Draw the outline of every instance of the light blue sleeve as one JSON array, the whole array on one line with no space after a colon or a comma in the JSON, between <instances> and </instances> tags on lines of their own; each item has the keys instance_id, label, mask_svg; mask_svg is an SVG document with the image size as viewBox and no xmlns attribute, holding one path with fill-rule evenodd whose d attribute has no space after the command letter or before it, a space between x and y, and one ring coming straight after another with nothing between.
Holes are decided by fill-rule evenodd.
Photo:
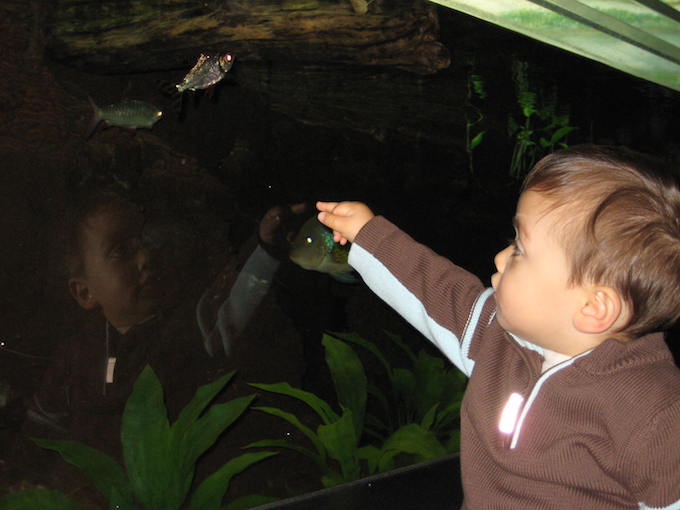
<instances>
[{"instance_id":1,"label":"light blue sleeve","mask_svg":"<svg viewBox=\"0 0 680 510\"><path fill-rule=\"evenodd\" d=\"M197 321L203 338L205 350L212 356L216 354L213 346L221 344L225 355L229 356L233 343L238 335L244 330L256 309L269 291L274 274L280 263L258 245L245 263L229 293L217 312L217 318L214 324L209 324L207 319L206 306L208 299L207 292L202 295L196 307Z\"/></svg>"},{"instance_id":2,"label":"light blue sleeve","mask_svg":"<svg viewBox=\"0 0 680 510\"><path fill-rule=\"evenodd\" d=\"M375 257L369 252L357 244L353 244L350 250L349 263L362 277L367 286L443 352L446 357L464 373L469 377L474 367L474 361L468 357L470 344L486 302L493 292L489 287L480 293L470 310L467 323L460 338L431 318L422 302L411 292Z\"/></svg>"}]
</instances>

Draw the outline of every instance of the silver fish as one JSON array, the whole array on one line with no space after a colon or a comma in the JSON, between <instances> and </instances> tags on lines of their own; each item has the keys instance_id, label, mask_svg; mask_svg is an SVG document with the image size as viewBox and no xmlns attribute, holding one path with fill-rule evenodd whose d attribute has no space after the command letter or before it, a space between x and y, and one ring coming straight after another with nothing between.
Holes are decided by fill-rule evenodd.
<instances>
[{"instance_id":1,"label":"silver fish","mask_svg":"<svg viewBox=\"0 0 680 510\"><path fill-rule=\"evenodd\" d=\"M151 129L156 122L161 119L163 112L153 105L139 100L132 100L126 99L117 103L102 107L98 107L90 100L95 112L90 133L91 134L100 123L104 123L108 128L112 126L133 129L142 128Z\"/></svg>"},{"instance_id":2,"label":"silver fish","mask_svg":"<svg viewBox=\"0 0 680 510\"><path fill-rule=\"evenodd\" d=\"M355 283L359 281L356 274L348 263L349 244L341 245L333 241L333 234L329 229L319 222L316 216L312 216L302 226L291 243L289 258L295 263L304 269L326 273L338 281L345 283Z\"/></svg>"},{"instance_id":3,"label":"silver fish","mask_svg":"<svg viewBox=\"0 0 680 510\"><path fill-rule=\"evenodd\" d=\"M232 66L234 61L234 56L230 53L218 55L211 55L201 54L196 63L179 84L175 85L177 91L181 94L186 90L195 91L207 88L221 81Z\"/></svg>"}]
</instances>

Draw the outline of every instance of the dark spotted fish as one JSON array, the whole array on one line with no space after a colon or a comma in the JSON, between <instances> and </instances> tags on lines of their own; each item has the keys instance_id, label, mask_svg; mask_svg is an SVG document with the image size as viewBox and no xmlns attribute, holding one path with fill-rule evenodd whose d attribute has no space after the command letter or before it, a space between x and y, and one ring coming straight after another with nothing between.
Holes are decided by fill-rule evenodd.
<instances>
[{"instance_id":1,"label":"dark spotted fish","mask_svg":"<svg viewBox=\"0 0 680 510\"><path fill-rule=\"evenodd\" d=\"M312 216L302 226L292 241L289 256L292 261L304 269L326 273L335 279L344 283L355 283L359 281L356 274L348 263L349 244L341 245L333 241L333 233L317 220L316 216Z\"/></svg>"},{"instance_id":2,"label":"dark spotted fish","mask_svg":"<svg viewBox=\"0 0 680 510\"><path fill-rule=\"evenodd\" d=\"M218 55L211 55L201 54L196 63L179 84L175 85L177 90L180 94L187 90L194 91L205 89L214 85L223 79L226 74L232 67L234 60L234 56L230 53Z\"/></svg>"}]
</instances>

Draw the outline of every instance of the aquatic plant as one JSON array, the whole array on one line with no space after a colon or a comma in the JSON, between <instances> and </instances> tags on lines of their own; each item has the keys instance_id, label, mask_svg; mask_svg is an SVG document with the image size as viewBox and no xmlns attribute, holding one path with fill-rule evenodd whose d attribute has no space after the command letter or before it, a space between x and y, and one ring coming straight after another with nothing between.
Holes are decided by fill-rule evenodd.
<instances>
[{"instance_id":1,"label":"aquatic plant","mask_svg":"<svg viewBox=\"0 0 680 510\"><path fill-rule=\"evenodd\" d=\"M521 112L521 117L519 121L511 114L508 118L508 136L514 140L514 145L509 172L511 176L517 179L521 179L541 157L559 148L567 147L567 135L578 128L570 125L570 115L565 108L558 109L556 89L535 89L529 85L528 63L524 61L513 61L512 76L515 87L517 102Z\"/></svg>"},{"instance_id":2,"label":"aquatic plant","mask_svg":"<svg viewBox=\"0 0 680 510\"><path fill-rule=\"evenodd\" d=\"M466 126L466 152L468 156L468 167L471 174L474 170L474 164L473 153L475 149L483 140L486 131L474 129L476 126L484 120L484 116L480 108L475 105L475 100L482 100L486 98L486 92L483 77L478 74L471 72L467 74L467 89L465 114Z\"/></svg>"},{"instance_id":3,"label":"aquatic plant","mask_svg":"<svg viewBox=\"0 0 680 510\"><path fill-rule=\"evenodd\" d=\"M253 443L247 447L278 447L291 449L311 459L320 470L322 485L328 487L394 468L395 466L437 458L453 451L458 445L457 433L452 432L450 438L440 440L449 416L457 412L460 402L452 405L446 404L438 415L439 403L431 405L427 403L415 404L415 408L428 409L421 413L409 408L406 412L394 411L402 418L386 420L394 426L375 426L382 421L367 413L368 394L375 395L385 404L389 401L376 386L368 382L363 365L357 355L348 343L362 345L378 356L393 376L389 379L396 385L393 394L410 396L400 401L408 407L416 402L423 389L412 385L427 378L422 371L429 362L424 363L409 377L404 369L392 369L376 346L356 334L324 334L322 339L327 363L333 379L340 411L334 411L331 405L311 392L292 387L287 383L265 384L251 383L255 388L293 397L307 404L322 421L316 426L302 423L298 417L279 408L257 407L252 408L278 417L292 424L304 434L311 444L312 448L279 440L264 440ZM449 398L461 398L458 394ZM365 441L369 436L373 440Z\"/></svg>"},{"instance_id":4,"label":"aquatic plant","mask_svg":"<svg viewBox=\"0 0 680 510\"><path fill-rule=\"evenodd\" d=\"M432 432L448 451L457 451L459 447L459 412L467 381L466 376L441 356L434 356L421 349L417 354L396 335L385 332L388 338L404 352L411 364L411 368L393 367L376 345L355 334L342 335L343 339L365 348L377 358L384 369L386 377L381 377L377 380L388 382L386 390L375 385L369 386L369 393L379 409L367 415L367 424L365 432L379 439L387 437L403 426L412 423L419 423Z\"/></svg>"},{"instance_id":5,"label":"aquatic plant","mask_svg":"<svg viewBox=\"0 0 680 510\"><path fill-rule=\"evenodd\" d=\"M160 382L151 367L147 366L137 379L123 413L121 435L125 468L103 453L77 441L33 439L41 447L59 452L66 461L81 469L101 494L108 500L110 508L121 510L171 510L181 508L187 498L194 475L196 461L239 416L248 408L255 396L242 397L206 408L233 376L234 372L229 373L217 380L198 389L194 397L181 412L174 423L169 423ZM187 509L192 510L239 510L263 504L275 499L257 495L244 497L225 506L221 504L232 477L259 461L277 453L263 450L257 453L247 453L230 460L201 483L192 494ZM34 488L0 498L0 508L27 509L75 510L82 507L58 491L41 488Z\"/></svg>"}]
</instances>

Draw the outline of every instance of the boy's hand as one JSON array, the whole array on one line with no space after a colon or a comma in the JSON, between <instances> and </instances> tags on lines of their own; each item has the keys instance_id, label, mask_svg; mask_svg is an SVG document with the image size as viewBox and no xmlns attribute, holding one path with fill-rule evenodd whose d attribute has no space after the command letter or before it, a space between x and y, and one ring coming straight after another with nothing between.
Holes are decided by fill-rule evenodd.
<instances>
[{"instance_id":1,"label":"boy's hand","mask_svg":"<svg viewBox=\"0 0 680 510\"><path fill-rule=\"evenodd\" d=\"M360 229L374 217L374 213L365 204L358 202L317 202L316 206L319 211L318 217L319 221L333 230L334 237L334 241L343 245L349 242L353 242Z\"/></svg>"}]
</instances>

